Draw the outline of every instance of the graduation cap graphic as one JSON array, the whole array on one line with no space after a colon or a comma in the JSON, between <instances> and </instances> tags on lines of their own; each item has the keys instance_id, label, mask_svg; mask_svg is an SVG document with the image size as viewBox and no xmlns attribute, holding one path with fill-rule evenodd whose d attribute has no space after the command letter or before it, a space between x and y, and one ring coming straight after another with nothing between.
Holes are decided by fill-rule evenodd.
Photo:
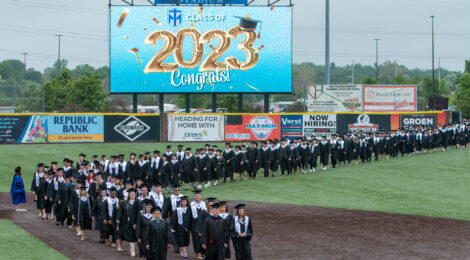
<instances>
[{"instance_id":1,"label":"graduation cap graphic","mask_svg":"<svg viewBox=\"0 0 470 260\"><path fill-rule=\"evenodd\" d=\"M256 28L258 23L262 23L262 21L251 19L249 16L245 17L235 16L235 17L240 19L239 26L240 26L242 30L249 31L254 31Z\"/></svg>"}]
</instances>

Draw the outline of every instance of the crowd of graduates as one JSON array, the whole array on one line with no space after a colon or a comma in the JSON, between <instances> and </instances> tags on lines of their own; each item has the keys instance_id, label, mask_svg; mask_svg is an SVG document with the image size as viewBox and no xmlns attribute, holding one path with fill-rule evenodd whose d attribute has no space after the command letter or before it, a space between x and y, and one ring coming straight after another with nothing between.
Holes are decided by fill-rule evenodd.
<instances>
[{"instance_id":1,"label":"crowd of graduates","mask_svg":"<svg viewBox=\"0 0 470 260\"><path fill-rule=\"evenodd\" d=\"M135 257L137 245L141 259L165 259L169 245L184 258L188 257L188 246L191 238L196 259L223 259L231 257L230 240L235 252L235 259L251 259L250 241L253 234L251 219L245 214L245 205L238 204L231 215L225 201L217 202L215 198L202 199L202 189L223 183L255 178L261 169L264 177L284 175L316 172L318 162L322 171L326 171L329 164L333 167L349 166L383 159L433 152L438 149L465 148L470 142L470 123L466 121L459 124L450 124L434 128L418 126L408 130L379 131L372 133L356 131L319 137L262 141L259 148L257 142L252 142L248 145L244 142L234 147L226 142L224 152L216 146L207 144L193 154L191 148L178 145L175 152L170 145L163 154L158 150L139 155L131 153L127 161L124 154L109 157L94 155L92 161L86 161L86 154L80 154L76 164L70 159L64 158L63 167L59 167L57 162L52 162L50 168L41 163L37 165L31 186L34 193L39 216L48 221L74 229L82 240L86 239L88 231L93 229L99 231L101 242L122 252L122 241L130 242L130 255ZM195 192L192 201L180 193L181 188Z\"/></svg>"}]
</instances>

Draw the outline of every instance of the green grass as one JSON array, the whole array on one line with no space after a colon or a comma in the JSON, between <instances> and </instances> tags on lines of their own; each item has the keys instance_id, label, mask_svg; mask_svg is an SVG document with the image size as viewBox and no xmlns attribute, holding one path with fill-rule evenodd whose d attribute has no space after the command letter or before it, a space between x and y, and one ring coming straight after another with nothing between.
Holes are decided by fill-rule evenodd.
<instances>
[{"instance_id":1,"label":"green grass","mask_svg":"<svg viewBox=\"0 0 470 260\"><path fill-rule=\"evenodd\" d=\"M325 173L318 171L314 174L288 176L264 179L260 170L256 181L247 181L213 187L204 193L204 197L213 196L221 199L251 201L286 203L302 205L307 205L420 215L470 220L470 188L470 175L468 171L470 163L470 149L455 150L411 157L400 158L344 168L330 169ZM20 165L24 168L23 175L27 187L30 186L34 165L39 162L61 161L65 156L75 160L82 151L89 156L95 154L114 154L135 152L140 153L157 149L164 151L165 144L132 143L128 144L56 144L34 145L0 145L0 155L2 159L0 181L0 191L9 191L14 167ZM202 144L190 144L194 149Z\"/></svg>"},{"instance_id":2,"label":"green grass","mask_svg":"<svg viewBox=\"0 0 470 260\"><path fill-rule=\"evenodd\" d=\"M53 249L43 242L23 229L16 225L11 220L0 220L0 241L2 241L0 244L0 259L68 259L66 256Z\"/></svg>"}]
</instances>

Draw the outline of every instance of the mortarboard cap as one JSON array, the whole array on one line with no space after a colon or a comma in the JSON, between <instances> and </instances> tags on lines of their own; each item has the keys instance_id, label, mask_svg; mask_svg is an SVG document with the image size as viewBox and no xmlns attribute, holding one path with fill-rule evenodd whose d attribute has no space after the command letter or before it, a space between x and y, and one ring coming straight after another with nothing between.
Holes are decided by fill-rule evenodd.
<instances>
[{"instance_id":1,"label":"mortarboard cap","mask_svg":"<svg viewBox=\"0 0 470 260\"><path fill-rule=\"evenodd\" d=\"M228 201L219 201L220 206L226 206L227 202Z\"/></svg>"},{"instance_id":2,"label":"mortarboard cap","mask_svg":"<svg viewBox=\"0 0 470 260\"><path fill-rule=\"evenodd\" d=\"M103 154L102 156L101 154L101 158L105 158L107 156Z\"/></svg>"},{"instance_id":3,"label":"mortarboard cap","mask_svg":"<svg viewBox=\"0 0 470 260\"><path fill-rule=\"evenodd\" d=\"M235 207L235 209L239 210L245 208L246 205L241 203L239 205L238 203Z\"/></svg>"},{"instance_id":4,"label":"mortarboard cap","mask_svg":"<svg viewBox=\"0 0 470 260\"><path fill-rule=\"evenodd\" d=\"M218 198L212 197L211 197L207 198L208 203L209 202L212 202L216 200Z\"/></svg>"},{"instance_id":5,"label":"mortarboard cap","mask_svg":"<svg viewBox=\"0 0 470 260\"><path fill-rule=\"evenodd\" d=\"M83 185L80 189L81 190L86 190L87 189L86 186Z\"/></svg>"},{"instance_id":6,"label":"mortarboard cap","mask_svg":"<svg viewBox=\"0 0 470 260\"><path fill-rule=\"evenodd\" d=\"M52 164L50 165L55 165L59 164L55 161L50 163Z\"/></svg>"},{"instance_id":7,"label":"mortarboard cap","mask_svg":"<svg viewBox=\"0 0 470 260\"><path fill-rule=\"evenodd\" d=\"M157 211L161 213L163 211L158 207L154 207L156 208L153 208L151 212L153 213Z\"/></svg>"},{"instance_id":8,"label":"mortarboard cap","mask_svg":"<svg viewBox=\"0 0 470 260\"><path fill-rule=\"evenodd\" d=\"M179 145L176 147L183 147L183 145Z\"/></svg>"},{"instance_id":9,"label":"mortarboard cap","mask_svg":"<svg viewBox=\"0 0 470 260\"><path fill-rule=\"evenodd\" d=\"M128 190L128 193L134 192L135 194L137 191L137 190L133 188L132 188ZM132 185L132 184L131 183L131 185Z\"/></svg>"},{"instance_id":10,"label":"mortarboard cap","mask_svg":"<svg viewBox=\"0 0 470 260\"><path fill-rule=\"evenodd\" d=\"M167 145L166 147L167 149L171 149L173 147L171 145Z\"/></svg>"},{"instance_id":11,"label":"mortarboard cap","mask_svg":"<svg viewBox=\"0 0 470 260\"><path fill-rule=\"evenodd\" d=\"M44 164L42 163L38 163L37 166L38 168L43 167L44 167Z\"/></svg>"},{"instance_id":12,"label":"mortarboard cap","mask_svg":"<svg viewBox=\"0 0 470 260\"><path fill-rule=\"evenodd\" d=\"M159 154L161 152L159 150L155 150L154 149L153 154Z\"/></svg>"},{"instance_id":13,"label":"mortarboard cap","mask_svg":"<svg viewBox=\"0 0 470 260\"><path fill-rule=\"evenodd\" d=\"M220 204L218 203L214 203L212 206L212 208L218 209L219 207L220 209Z\"/></svg>"},{"instance_id":14,"label":"mortarboard cap","mask_svg":"<svg viewBox=\"0 0 470 260\"><path fill-rule=\"evenodd\" d=\"M86 155L82 153L81 154L80 152L79 157L86 157Z\"/></svg>"},{"instance_id":15,"label":"mortarboard cap","mask_svg":"<svg viewBox=\"0 0 470 260\"><path fill-rule=\"evenodd\" d=\"M244 18L246 17L235 16L235 17L240 19L239 26L240 26L242 30L248 31L252 31L256 29L257 25L258 22L262 22L260 21L251 19L248 17Z\"/></svg>"},{"instance_id":16,"label":"mortarboard cap","mask_svg":"<svg viewBox=\"0 0 470 260\"><path fill-rule=\"evenodd\" d=\"M192 193L197 194L201 194L202 190L198 189L192 191L194 192Z\"/></svg>"},{"instance_id":17,"label":"mortarboard cap","mask_svg":"<svg viewBox=\"0 0 470 260\"><path fill-rule=\"evenodd\" d=\"M187 146L186 151L191 151L191 149L192 148L188 147Z\"/></svg>"}]
</instances>

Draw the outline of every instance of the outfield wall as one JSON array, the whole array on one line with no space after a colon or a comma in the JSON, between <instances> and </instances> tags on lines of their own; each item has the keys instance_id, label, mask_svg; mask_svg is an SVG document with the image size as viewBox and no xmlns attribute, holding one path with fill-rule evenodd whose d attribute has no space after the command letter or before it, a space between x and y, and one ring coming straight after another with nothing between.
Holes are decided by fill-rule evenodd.
<instances>
[{"instance_id":1,"label":"outfield wall","mask_svg":"<svg viewBox=\"0 0 470 260\"><path fill-rule=\"evenodd\" d=\"M92 113L70 114L0 114L0 143L47 143L94 142L152 142L159 141L186 142L190 141L211 142L251 140L256 141L274 139L330 135L337 132L357 131L372 132L381 130L406 129L419 125L438 127L440 125L455 121L458 116L446 111L434 111L430 112L372 113L282 113L260 114L176 114L172 113L156 114L106 114Z\"/></svg>"}]
</instances>

